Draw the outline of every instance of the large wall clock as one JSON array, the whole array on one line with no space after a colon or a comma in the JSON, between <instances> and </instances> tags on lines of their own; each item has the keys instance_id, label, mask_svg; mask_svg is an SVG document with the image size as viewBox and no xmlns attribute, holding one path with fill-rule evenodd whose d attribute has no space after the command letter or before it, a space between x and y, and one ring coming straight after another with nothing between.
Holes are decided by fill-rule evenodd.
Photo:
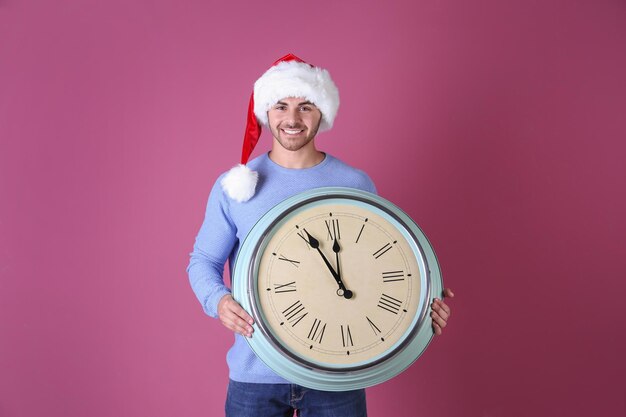
<instances>
[{"instance_id":1,"label":"large wall clock","mask_svg":"<svg viewBox=\"0 0 626 417\"><path fill-rule=\"evenodd\" d=\"M410 217L392 203L374 194L347 188L317 188L287 199L266 213L252 229L242 245L233 269L233 297L255 318L254 333L247 341L258 357L277 373L293 383L316 389L335 391L355 389L375 385L396 376L417 359L426 348L433 336L429 305L435 297L442 297L442 282L440 270L435 254L425 235Z\"/></svg>"}]
</instances>

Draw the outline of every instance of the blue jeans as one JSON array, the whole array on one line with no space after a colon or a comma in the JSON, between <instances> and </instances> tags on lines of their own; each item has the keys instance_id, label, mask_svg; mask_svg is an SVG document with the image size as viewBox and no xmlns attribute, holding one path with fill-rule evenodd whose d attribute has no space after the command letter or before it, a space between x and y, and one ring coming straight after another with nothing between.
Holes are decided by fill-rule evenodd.
<instances>
[{"instance_id":1,"label":"blue jeans","mask_svg":"<svg viewBox=\"0 0 626 417\"><path fill-rule=\"evenodd\" d=\"M228 388L226 403L226 417L292 417L295 410L298 417L366 417L367 413L366 409L365 390L334 392L320 391L302 387L294 384L270 384L237 382L230 380Z\"/></svg>"}]
</instances>

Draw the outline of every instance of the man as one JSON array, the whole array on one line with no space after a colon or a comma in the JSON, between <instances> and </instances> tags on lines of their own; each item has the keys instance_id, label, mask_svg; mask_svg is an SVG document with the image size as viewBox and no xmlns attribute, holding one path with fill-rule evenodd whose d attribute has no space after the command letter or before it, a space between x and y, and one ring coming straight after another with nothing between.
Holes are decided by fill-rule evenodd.
<instances>
[{"instance_id":1,"label":"man","mask_svg":"<svg viewBox=\"0 0 626 417\"><path fill-rule=\"evenodd\" d=\"M308 389L290 383L272 371L254 355L244 338L252 336L253 318L233 299L223 281L223 271L226 260L232 266L241 243L259 218L278 203L289 197L313 188L329 186L351 187L375 193L376 189L370 178L363 172L349 166L316 148L315 139L317 132L332 128L339 104L339 95L336 87L327 71L307 64L293 55L287 55L279 60L256 82L250 104L241 164L221 176L211 191L203 224L196 239L188 270L191 286L207 314L220 319L224 326L235 332L235 342L227 355L230 381L226 403L226 416L292 416L294 409L302 416L340 415L345 417L366 415L365 390L345 392L327 392ZM269 127L273 137L271 151L249 162L248 159L260 135L259 121ZM434 332L440 335L450 314L450 309L441 299L432 304ZM453 292L446 288L444 295L452 298Z\"/></svg>"}]
</instances>

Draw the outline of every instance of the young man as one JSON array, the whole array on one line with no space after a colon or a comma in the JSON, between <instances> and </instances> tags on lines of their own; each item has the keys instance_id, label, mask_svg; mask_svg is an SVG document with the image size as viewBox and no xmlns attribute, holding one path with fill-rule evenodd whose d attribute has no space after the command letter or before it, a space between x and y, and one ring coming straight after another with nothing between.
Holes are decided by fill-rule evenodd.
<instances>
[{"instance_id":1,"label":"young man","mask_svg":"<svg viewBox=\"0 0 626 417\"><path fill-rule=\"evenodd\" d=\"M278 60L255 84L249 112L241 164L220 177L211 191L203 223L196 239L188 270L191 286L207 314L220 319L224 326L235 332L235 342L227 355L230 380L226 404L226 416L291 416L296 409L301 416L366 416L365 390L345 392L327 392L308 389L290 383L272 371L254 355L244 338L252 335L252 318L232 297L223 280L223 270L227 259L232 266L241 243L259 218L274 206L287 198L309 189L328 186L351 187L375 193L376 189L370 178L363 172L349 166L316 148L315 139L317 132L331 129L339 104L338 91L327 71L305 63L291 54ZM259 121L269 127L273 137L271 151L249 162L248 159L260 135ZM440 299L433 303L433 328L440 335L450 314L450 308ZM454 294L447 288L443 293L450 298Z\"/></svg>"}]
</instances>

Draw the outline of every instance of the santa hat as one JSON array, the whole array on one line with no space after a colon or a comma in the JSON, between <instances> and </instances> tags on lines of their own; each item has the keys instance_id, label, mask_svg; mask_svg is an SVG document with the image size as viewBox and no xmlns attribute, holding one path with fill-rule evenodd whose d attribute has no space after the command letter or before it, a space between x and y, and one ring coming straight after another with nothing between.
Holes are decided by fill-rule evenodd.
<instances>
[{"instance_id":1,"label":"santa hat","mask_svg":"<svg viewBox=\"0 0 626 417\"><path fill-rule=\"evenodd\" d=\"M280 100L287 97L297 97L306 99L317 106L321 113L322 117L318 131L328 130L332 127L339 105L339 93L327 70L309 64L292 54L288 54L275 62L254 84L254 89L249 102L247 121L242 150L241 163L230 170L223 178L221 182L222 187L229 197L238 202L248 201L254 195L259 173L251 170L246 164L259 139L261 132L261 124L267 126L268 122L267 111Z\"/></svg>"}]
</instances>

